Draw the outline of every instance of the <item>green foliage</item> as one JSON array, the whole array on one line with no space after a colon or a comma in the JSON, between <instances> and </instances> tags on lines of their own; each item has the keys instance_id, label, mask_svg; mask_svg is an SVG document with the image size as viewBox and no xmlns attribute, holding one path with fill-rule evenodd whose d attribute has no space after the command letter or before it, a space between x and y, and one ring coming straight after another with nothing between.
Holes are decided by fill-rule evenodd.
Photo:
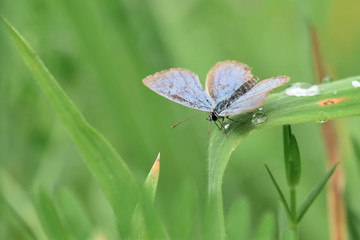
<instances>
[{"instance_id":1,"label":"green foliage","mask_svg":"<svg viewBox=\"0 0 360 240\"><path fill-rule=\"evenodd\" d=\"M17 212L13 207L12 205L8 203L7 199L5 199L1 194L0 196L0 212L3 217L6 217L11 224L12 225L14 225L14 228L17 229L17 234L23 239L29 239L33 240L37 239L35 234L32 229L26 222Z\"/></svg>"},{"instance_id":2,"label":"green foliage","mask_svg":"<svg viewBox=\"0 0 360 240\"><path fill-rule=\"evenodd\" d=\"M275 234L275 230L276 222L275 217L272 213L268 212L265 212L262 217L255 233L255 236L252 238L255 240L271 240L276 238L274 238Z\"/></svg>"},{"instance_id":3,"label":"green foliage","mask_svg":"<svg viewBox=\"0 0 360 240\"><path fill-rule=\"evenodd\" d=\"M66 231L75 239L89 239L92 233L94 226L86 211L81 203L77 197L69 190L64 188L59 191L57 195L59 200L58 204L61 211L60 213L64 222L64 226L66 227Z\"/></svg>"},{"instance_id":4,"label":"green foliage","mask_svg":"<svg viewBox=\"0 0 360 240\"><path fill-rule=\"evenodd\" d=\"M236 199L232 204L226 219L226 226L227 234L229 239L249 239L250 235L250 226L251 220L250 209L250 205L247 199Z\"/></svg>"},{"instance_id":5,"label":"green foliage","mask_svg":"<svg viewBox=\"0 0 360 240\"><path fill-rule=\"evenodd\" d=\"M90 168L108 199L115 213L119 222L121 231L126 237L129 230L129 225L132 213L139 195L139 187L126 165L105 138L89 125L58 84L37 55L17 32L6 20L2 19L18 47L26 62L32 71L44 91L75 142L82 153ZM53 232L49 226L42 222L47 227L49 236L54 236ZM42 195L41 199L43 204L48 203L47 199ZM55 213L52 205L48 204L51 211ZM63 236L59 235L59 239L66 239L66 235ZM53 221L58 221L55 216ZM64 231L60 227L58 231ZM46 215L45 211L42 216Z\"/></svg>"},{"instance_id":6,"label":"green foliage","mask_svg":"<svg viewBox=\"0 0 360 240\"><path fill-rule=\"evenodd\" d=\"M223 214L221 208L222 204L221 187L223 175L232 152L241 141L253 130L267 127L285 124L291 124L310 121L315 121L319 122L342 117L360 115L360 96L357 89L352 86L352 82L360 77L346 79L319 85L319 94L309 97L299 97L288 95L284 92L272 94L263 106L262 112L266 118L264 122L254 124L253 119L253 113L241 115L235 118L236 122L229 123L230 125L227 130L227 136L221 131L216 132L210 137L209 158L209 196L212 202L212 206L218 209L214 222L217 219L218 232L219 236L224 236ZM291 154L294 165L289 170L290 175L296 170L296 174L288 179L293 185L299 181L300 173L300 166L298 149L295 139L290 137L290 132L284 134L285 138L294 143L292 148L285 154L288 158ZM332 98L333 104L322 104ZM335 98L341 100L334 100L334 92L336 88Z\"/></svg>"},{"instance_id":7,"label":"green foliage","mask_svg":"<svg viewBox=\"0 0 360 240\"><path fill-rule=\"evenodd\" d=\"M145 181L141 198L140 197L141 201L137 204L132 216L131 220L130 231L130 239L151 239L155 238L164 239L168 239L167 231L164 229L160 219L155 215L153 211L149 211L149 209L152 209L152 205L148 203L153 203L155 196L159 175L160 165L160 153L159 153ZM146 212L144 216L144 211L148 211ZM149 218L148 214L151 216Z\"/></svg>"},{"instance_id":8,"label":"green foliage","mask_svg":"<svg viewBox=\"0 0 360 240\"><path fill-rule=\"evenodd\" d=\"M286 172L287 182L290 187L294 187L299 183L301 174L301 169L300 154L298 145L295 136L291 133L291 129L290 125L285 125L287 126L283 126L283 132L284 152L285 168Z\"/></svg>"},{"instance_id":9,"label":"green foliage","mask_svg":"<svg viewBox=\"0 0 360 240\"><path fill-rule=\"evenodd\" d=\"M343 81L321 85L320 96L291 98L279 90L269 98L262 111L266 116L266 121L254 127L251 122L253 113L238 118L247 119L244 127L230 121L231 133L227 140L222 132L212 131L212 138L220 137L221 147L210 149L209 167L213 172L206 171L207 143L207 122L203 119L186 123L177 129L169 130L172 123L194 114L190 110L156 96L142 85L141 78L169 67L184 67L197 73L203 82L210 67L220 60L233 59L246 63L253 68L253 74L261 79L279 75L289 75L292 82L314 82L309 45L309 38L304 19L312 22L317 29L329 72L338 79L359 75L360 26L359 1L351 0L346 5L339 1L264 1L255 3L250 1L188 1L158 0L154 1L126 0L118 1L100 0L80 1L2 0L0 4L1 13L9 19L37 51L59 83L89 123L108 139L131 171L130 185L144 182L148 167L152 164L154 154L161 150L164 160L155 203L156 209L172 239L179 237L198 239L202 237L202 213L209 192L215 199L215 228L210 229L219 232L217 223L222 223L222 207L230 216L233 199L246 196L255 211L248 210L252 222L259 223L265 208L276 212L277 201L268 177L260 171L264 162L270 163L275 177L284 172L280 154L279 127L253 132L243 140L254 129L306 122L321 122L333 118L358 115L358 106L354 98L335 105L319 106L312 103L319 97L336 98L341 91L360 79L356 77ZM69 237L87 235L89 223L94 233L108 235L112 239L116 239L115 217L109 203L101 194L93 169L99 167L87 163L91 174L81 161L78 151L84 155L79 147L74 147L63 124L49 108L49 101L41 93L20 58L5 28L0 25L0 190L20 218L13 217L11 213L0 214L0 239L27 238L26 225L21 224L21 218L33 230L37 239L46 239L36 217L30 210L33 202L25 197L44 187L51 190L64 185L73 192L76 200L63 199L62 193L54 195L56 207ZM308 123L293 125L302 149L302 186L309 186L322 177L324 156L318 124ZM301 228L300 239L329 239L324 196L319 196L316 212L313 207ZM344 120L354 137L359 137L358 116ZM22 187L22 195L4 177L3 172L7 173ZM236 231L225 221L223 231L227 236ZM184 182L192 182L192 190L179 190ZM356 195L358 189L355 180L353 187L346 190ZM297 199L306 199L306 191L299 191ZM357 207L348 209L350 217L359 211ZM359 89L351 88L349 94L356 97ZM117 164L107 166L114 172L119 172ZM206 185L207 174L211 177L209 190ZM280 187L286 183L286 178L279 178ZM230 152L240 143L229 162ZM79 232L69 226L77 226L73 222L79 223ZM339 137L346 143L343 130ZM249 232L254 232L254 224L250 226ZM347 174L350 167L344 164ZM115 208L122 208L121 201ZM80 203L84 210L76 208Z\"/></svg>"},{"instance_id":10,"label":"green foliage","mask_svg":"<svg viewBox=\"0 0 360 240\"><path fill-rule=\"evenodd\" d=\"M61 240L65 240L70 239L66 230L60 218L58 211L55 206L52 199L43 191L41 191L38 198L37 207L41 222L44 228L49 239Z\"/></svg>"},{"instance_id":11,"label":"green foliage","mask_svg":"<svg viewBox=\"0 0 360 240\"><path fill-rule=\"evenodd\" d=\"M284 153L286 173L290 196L290 207L286 200L284 195L282 192L280 187L267 165L265 166L274 185L279 195L284 207L288 217L289 222L294 230L293 235L289 233L286 233L285 239L295 237L297 240L297 226L308 209L324 187L327 182L334 172L336 168L339 163L335 164L327 173L318 183L310 193L305 200L301 206L298 213L297 211L296 194L296 186L300 180L300 157L299 150L295 136L291 132L291 126L284 126L283 131Z\"/></svg>"},{"instance_id":12,"label":"green foliage","mask_svg":"<svg viewBox=\"0 0 360 240\"><path fill-rule=\"evenodd\" d=\"M350 140L352 140L352 147L355 154L355 156L359 169L359 175L360 173L360 145L359 141L355 138L354 137Z\"/></svg>"},{"instance_id":13,"label":"green foliage","mask_svg":"<svg viewBox=\"0 0 360 240\"><path fill-rule=\"evenodd\" d=\"M336 164L335 164L317 184L314 188L309 194L301 206L299 210L299 214L297 218L298 223L302 218L308 209L324 187L327 182L334 172L339 163L338 163Z\"/></svg>"},{"instance_id":14,"label":"green foliage","mask_svg":"<svg viewBox=\"0 0 360 240\"><path fill-rule=\"evenodd\" d=\"M284 195L280 187L275 178L271 172L268 166L265 164L266 169L279 195L281 201L284 207L289 218L290 220L292 216L292 215L291 211Z\"/></svg>"}]
</instances>

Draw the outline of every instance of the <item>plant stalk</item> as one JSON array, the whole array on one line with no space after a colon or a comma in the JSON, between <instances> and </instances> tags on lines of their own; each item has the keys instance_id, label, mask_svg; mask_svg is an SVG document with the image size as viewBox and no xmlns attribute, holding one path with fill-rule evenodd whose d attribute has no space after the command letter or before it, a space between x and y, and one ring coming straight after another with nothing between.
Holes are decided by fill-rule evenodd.
<instances>
[{"instance_id":1,"label":"plant stalk","mask_svg":"<svg viewBox=\"0 0 360 240\"><path fill-rule=\"evenodd\" d=\"M330 214L330 218L329 223L331 231L331 239L336 240L344 240L348 239L347 234L347 227L345 206L343 197L344 187L344 176L343 169L340 167L334 174L332 178L329 182L328 199L328 207ZM333 121L329 121L322 125L322 129L323 137L327 154L327 164L329 168L341 160L340 153L340 148L337 140L336 127ZM314 70L316 75L316 79L318 84L322 83L326 73L324 61L321 52L321 47L317 32L314 26L310 25L309 26L311 41Z\"/></svg>"},{"instance_id":2,"label":"plant stalk","mask_svg":"<svg viewBox=\"0 0 360 240\"><path fill-rule=\"evenodd\" d=\"M296 199L296 187L294 186L290 186L290 206L291 218L290 220L291 228L294 233L295 239L298 239L298 224L297 220Z\"/></svg>"}]
</instances>

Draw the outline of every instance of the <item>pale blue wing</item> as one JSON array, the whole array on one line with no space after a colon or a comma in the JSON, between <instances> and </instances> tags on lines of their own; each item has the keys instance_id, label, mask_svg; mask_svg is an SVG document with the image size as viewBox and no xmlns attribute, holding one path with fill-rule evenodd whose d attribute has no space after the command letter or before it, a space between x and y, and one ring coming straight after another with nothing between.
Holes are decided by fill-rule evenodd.
<instances>
[{"instance_id":1,"label":"pale blue wing","mask_svg":"<svg viewBox=\"0 0 360 240\"><path fill-rule=\"evenodd\" d=\"M234 61L224 61L216 64L209 72L206 79L206 90L213 100L217 103L228 98L242 85L247 81L251 80L253 76L251 73L251 69L245 64Z\"/></svg>"},{"instance_id":2,"label":"pale blue wing","mask_svg":"<svg viewBox=\"0 0 360 240\"><path fill-rule=\"evenodd\" d=\"M162 71L146 77L143 81L144 84L157 93L171 100L194 109L210 112L212 109L214 104L212 100L208 94L204 91L201 85L197 76L189 70L183 69L177 68L179 69L171 69Z\"/></svg>"},{"instance_id":3,"label":"pale blue wing","mask_svg":"<svg viewBox=\"0 0 360 240\"><path fill-rule=\"evenodd\" d=\"M238 98L236 101L231 104L231 106L221 112L218 116L228 116L235 115L248 112L262 105L266 99L268 95L267 93L273 89L283 85L289 81L289 77L285 76L276 77L264 80L259 83L246 93Z\"/></svg>"}]
</instances>

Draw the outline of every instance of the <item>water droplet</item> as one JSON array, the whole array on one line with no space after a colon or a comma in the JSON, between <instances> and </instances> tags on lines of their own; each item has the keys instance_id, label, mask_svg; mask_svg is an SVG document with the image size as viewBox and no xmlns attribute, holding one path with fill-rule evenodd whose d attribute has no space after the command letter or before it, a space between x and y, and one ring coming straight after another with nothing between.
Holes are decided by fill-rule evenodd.
<instances>
[{"instance_id":1,"label":"water droplet","mask_svg":"<svg viewBox=\"0 0 360 240\"><path fill-rule=\"evenodd\" d=\"M352 80L352 85L355 89L356 88L360 87L360 81L355 80L353 82Z\"/></svg>"},{"instance_id":2,"label":"water droplet","mask_svg":"<svg viewBox=\"0 0 360 240\"><path fill-rule=\"evenodd\" d=\"M321 120L317 120L316 122L321 124L327 122L328 120L323 119Z\"/></svg>"},{"instance_id":3,"label":"water droplet","mask_svg":"<svg viewBox=\"0 0 360 240\"><path fill-rule=\"evenodd\" d=\"M336 95L337 93L337 91L333 91L333 94Z\"/></svg>"},{"instance_id":4,"label":"water droplet","mask_svg":"<svg viewBox=\"0 0 360 240\"><path fill-rule=\"evenodd\" d=\"M229 128L230 124L226 124L224 127L225 130Z\"/></svg>"},{"instance_id":5,"label":"water droplet","mask_svg":"<svg viewBox=\"0 0 360 240\"><path fill-rule=\"evenodd\" d=\"M316 85L312 85L308 83L295 83L286 89L285 93L290 96L302 97L305 96L314 96L318 94L319 92L320 91L318 86Z\"/></svg>"},{"instance_id":6,"label":"water droplet","mask_svg":"<svg viewBox=\"0 0 360 240\"><path fill-rule=\"evenodd\" d=\"M328 83L334 81L333 77L329 76L325 76L323 79L324 84L325 83Z\"/></svg>"},{"instance_id":7,"label":"water droplet","mask_svg":"<svg viewBox=\"0 0 360 240\"><path fill-rule=\"evenodd\" d=\"M263 107L259 107L258 110L261 111L263 110Z\"/></svg>"},{"instance_id":8,"label":"water droplet","mask_svg":"<svg viewBox=\"0 0 360 240\"><path fill-rule=\"evenodd\" d=\"M252 117L252 123L256 125L259 124L260 124L266 121L267 120L267 116L264 113L260 112L256 112L258 113L254 113Z\"/></svg>"}]
</instances>

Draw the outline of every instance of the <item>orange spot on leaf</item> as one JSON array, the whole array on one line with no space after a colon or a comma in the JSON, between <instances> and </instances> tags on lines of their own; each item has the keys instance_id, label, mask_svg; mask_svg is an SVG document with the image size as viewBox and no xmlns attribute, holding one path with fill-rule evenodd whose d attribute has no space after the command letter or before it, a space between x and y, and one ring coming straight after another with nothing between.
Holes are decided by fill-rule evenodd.
<instances>
[{"instance_id":1,"label":"orange spot on leaf","mask_svg":"<svg viewBox=\"0 0 360 240\"><path fill-rule=\"evenodd\" d=\"M340 98L330 98L322 100L316 103L319 105L322 106L334 105L342 102L348 99L350 97L342 97Z\"/></svg>"}]
</instances>

